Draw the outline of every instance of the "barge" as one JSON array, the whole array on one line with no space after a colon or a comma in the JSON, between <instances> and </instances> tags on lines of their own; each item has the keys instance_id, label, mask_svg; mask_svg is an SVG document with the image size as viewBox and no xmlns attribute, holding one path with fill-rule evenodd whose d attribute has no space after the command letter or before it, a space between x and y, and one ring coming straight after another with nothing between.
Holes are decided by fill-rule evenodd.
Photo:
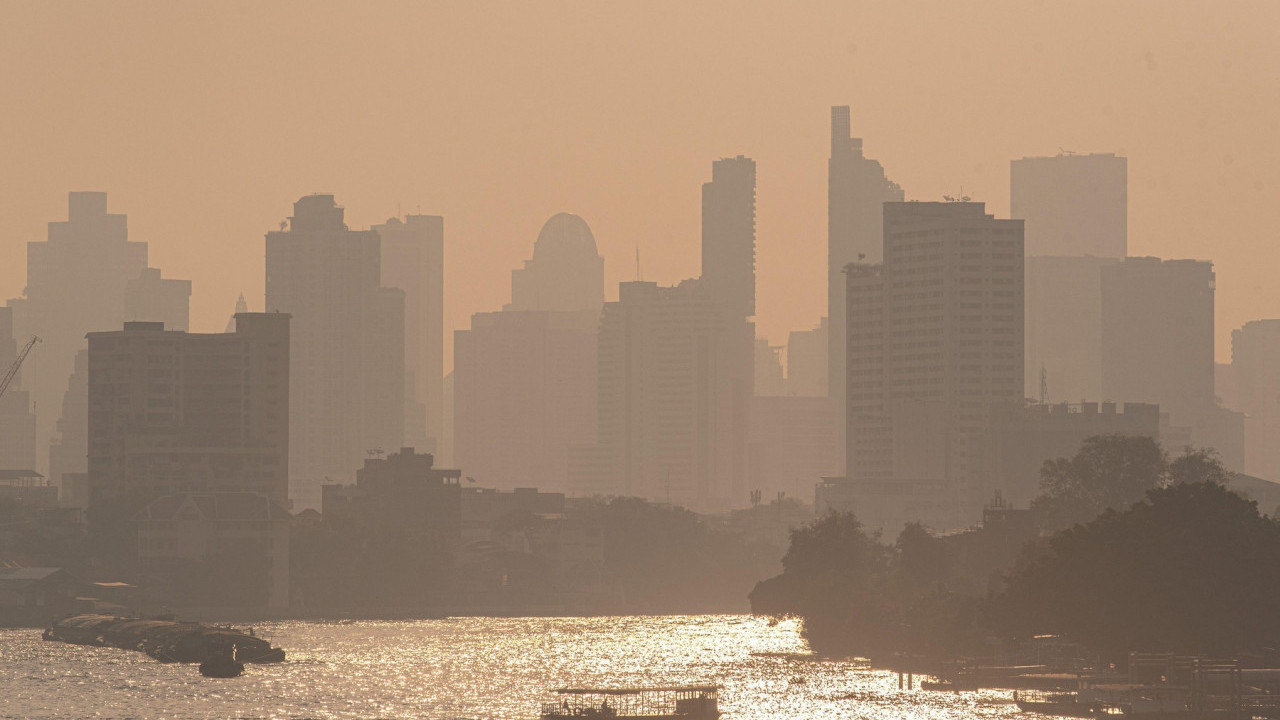
<instances>
[{"instance_id":1,"label":"barge","mask_svg":"<svg viewBox=\"0 0 1280 720\"><path fill-rule=\"evenodd\" d=\"M252 663L284 662L286 651L251 633L198 623L168 620L132 618L94 614L69 616L56 622L43 632L43 640L81 645L113 647L144 652L162 662L203 663L221 648L232 648L238 661Z\"/></svg>"}]
</instances>

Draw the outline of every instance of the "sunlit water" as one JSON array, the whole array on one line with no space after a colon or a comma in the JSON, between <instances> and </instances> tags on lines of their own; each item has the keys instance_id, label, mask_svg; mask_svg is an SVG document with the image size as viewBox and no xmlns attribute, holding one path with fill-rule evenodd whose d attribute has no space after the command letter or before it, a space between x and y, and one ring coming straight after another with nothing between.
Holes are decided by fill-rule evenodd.
<instances>
[{"instance_id":1,"label":"sunlit water","mask_svg":"<svg viewBox=\"0 0 1280 720\"><path fill-rule=\"evenodd\" d=\"M847 661L812 660L795 622L770 623L750 615L665 617L453 619L407 622L285 622L258 626L258 631L288 651L289 661L276 665L250 665L239 679L206 679L190 664L160 664L142 653L44 642L36 630L0 630L0 718L505 718L533 720L548 689L566 686L714 682L723 685L721 707L726 719L793 718L1007 718L1019 715L1005 692L959 694L898 690L896 675Z\"/></svg>"}]
</instances>

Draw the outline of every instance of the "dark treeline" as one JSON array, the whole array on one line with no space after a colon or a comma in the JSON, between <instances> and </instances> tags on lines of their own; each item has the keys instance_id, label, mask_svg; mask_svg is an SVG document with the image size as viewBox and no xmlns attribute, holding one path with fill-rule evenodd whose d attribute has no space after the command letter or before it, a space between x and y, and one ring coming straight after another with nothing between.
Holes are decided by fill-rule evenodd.
<instances>
[{"instance_id":1,"label":"dark treeline","mask_svg":"<svg viewBox=\"0 0 1280 720\"><path fill-rule=\"evenodd\" d=\"M908 525L891 545L866 531L852 514L829 514L794 532L781 575L760 583L750 595L756 612L802 616L810 645L818 652L879 657L900 653L950 657L985 654L993 642L1024 640L1039 634L1058 634L1117 662L1129 651L1169 651L1212 655L1264 653L1280 644L1280 618L1272 611L1280 594L1280 522L1261 514L1255 503L1227 489L1228 474L1210 451L1191 450L1171 461L1157 442L1145 437L1106 436L1090 438L1075 456L1047 462L1042 470L1043 495L1035 502L1018 551L1010 553L1008 528L999 524L937 538L919 524Z\"/></svg>"}]
</instances>

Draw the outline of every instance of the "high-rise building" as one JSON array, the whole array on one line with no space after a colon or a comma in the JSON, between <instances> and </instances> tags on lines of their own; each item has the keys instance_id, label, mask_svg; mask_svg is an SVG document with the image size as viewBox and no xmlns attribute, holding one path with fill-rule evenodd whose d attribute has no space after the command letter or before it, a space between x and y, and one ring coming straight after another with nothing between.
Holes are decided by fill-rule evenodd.
<instances>
[{"instance_id":1,"label":"high-rise building","mask_svg":"<svg viewBox=\"0 0 1280 720\"><path fill-rule=\"evenodd\" d=\"M837 409L836 416L843 437L846 413L843 407L845 392L846 316L844 267L853 262L879 263L882 256L884 203L904 200L903 188L888 179L880 162L863 156L863 139L852 137L849 106L837 106L831 108L831 152L828 165L828 313L830 332L828 340L828 391Z\"/></svg>"},{"instance_id":2,"label":"high-rise building","mask_svg":"<svg viewBox=\"0 0 1280 720\"><path fill-rule=\"evenodd\" d=\"M1081 155L1064 153L1054 157L1030 157L1011 161L1011 217L1025 220L1027 256L1095 256L1101 258L1123 258L1127 256L1127 159L1110 153Z\"/></svg>"},{"instance_id":3,"label":"high-rise building","mask_svg":"<svg viewBox=\"0 0 1280 720\"><path fill-rule=\"evenodd\" d=\"M1102 268L1101 281L1102 337L1102 387L1104 398L1113 401L1156 403L1169 414L1174 424L1189 426L1215 406L1214 377L1214 308L1215 274L1211 262L1191 260L1163 260L1152 257L1132 257Z\"/></svg>"},{"instance_id":4,"label":"high-rise building","mask_svg":"<svg viewBox=\"0 0 1280 720\"><path fill-rule=\"evenodd\" d=\"M95 517L105 523L125 523L148 502L166 495L190 492L254 492L284 506L287 500L289 460L289 315L281 313L238 314L235 333L199 334L168 330L159 322L125 322L123 330L88 334L88 483L91 520L96 509L111 508L108 514Z\"/></svg>"},{"instance_id":5,"label":"high-rise building","mask_svg":"<svg viewBox=\"0 0 1280 720\"><path fill-rule=\"evenodd\" d=\"M147 270L148 244L128 241L126 215L107 213L107 194L102 192L70 192L68 220L49 223L47 241L28 242L27 277L24 297L8 301L14 309L15 337L23 338L38 334L43 340L33 358L41 370L29 376L37 415L37 462L44 463L43 450L54 436L58 415L50 410L61 406L77 352L85 347L85 333L118 327L134 309L160 317L187 327L186 310L189 287L188 281L160 280L158 270Z\"/></svg>"},{"instance_id":6,"label":"high-rise building","mask_svg":"<svg viewBox=\"0 0 1280 720\"><path fill-rule=\"evenodd\" d=\"M755 202L756 168L754 159L739 156L715 161L712 167L712 180L702 185L702 266L701 283L712 300L734 315L749 318L755 316Z\"/></svg>"},{"instance_id":7,"label":"high-rise building","mask_svg":"<svg viewBox=\"0 0 1280 720\"><path fill-rule=\"evenodd\" d=\"M622 282L618 301L605 304L600 326L598 353L597 444L573 453L569 491L579 495L600 494L636 496L702 509L721 508L746 501L747 418L752 389L751 354L742 352L742 347L750 349L755 327L740 317L731 317L693 280L674 287L661 287L651 282Z\"/></svg>"},{"instance_id":8,"label":"high-rise building","mask_svg":"<svg viewBox=\"0 0 1280 720\"><path fill-rule=\"evenodd\" d=\"M60 500L65 504L83 508L88 508L87 458L88 454L88 390L89 386L88 363L88 351L86 347L76 353L72 372L65 381L66 389L58 406L60 413L56 425L56 432L49 446L49 477L51 482L59 488Z\"/></svg>"},{"instance_id":9,"label":"high-rise building","mask_svg":"<svg viewBox=\"0 0 1280 720\"><path fill-rule=\"evenodd\" d=\"M817 327L802 331L793 331L789 334L786 352L786 380L787 394L808 397L827 397L828 375L827 371L828 359L827 354L829 330L827 318L823 317Z\"/></svg>"},{"instance_id":10,"label":"high-rise building","mask_svg":"<svg viewBox=\"0 0 1280 720\"><path fill-rule=\"evenodd\" d=\"M164 279L160 268L143 268L139 276L128 281L125 288L125 321L163 322L167 329L189 331L189 307L192 284L190 280Z\"/></svg>"},{"instance_id":11,"label":"high-rise building","mask_svg":"<svg viewBox=\"0 0 1280 720\"><path fill-rule=\"evenodd\" d=\"M579 216L560 212L545 223L534 245L533 258L512 274L512 301L503 311L473 314L470 329L455 331L454 354L453 452L457 466L483 486L505 489L533 487L563 491L567 485L569 448L594 442L595 434L597 335L603 295L603 262L590 229Z\"/></svg>"},{"instance_id":12,"label":"high-rise building","mask_svg":"<svg viewBox=\"0 0 1280 720\"><path fill-rule=\"evenodd\" d=\"M567 484L569 447L592 443L596 432L597 312L507 311L473 314L470 329L455 331L454 356L455 403L454 408L454 451L458 466L482 486L508 490L523 486L563 492Z\"/></svg>"},{"instance_id":13,"label":"high-rise building","mask_svg":"<svg viewBox=\"0 0 1280 720\"><path fill-rule=\"evenodd\" d=\"M986 429L991 404L1021 401L1023 386L1023 230L1021 221L998 219L986 214L983 202L897 202L884 204L884 260L882 264L854 263L847 266L847 405L846 477L851 481L924 481L943 484L955 493L956 522L964 523L980 510L983 499L977 496L975 442Z\"/></svg>"},{"instance_id":14,"label":"high-rise building","mask_svg":"<svg viewBox=\"0 0 1280 720\"><path fill-rule=\"evenodd\" d=\"M36 420L31 408L29 393L20 388L20 372L11 381L10 386L0 398L0 469L33 471L36 466ZM6 372L15 361L26 339L20 343L13 335L13 309L8 307L0 307L0 373Z\"/></svg>"},{"instance_id":15,"label":"high-rise building","mask_svg":"<svg viewBox=\"0 0 1280 720\"><path fill-rule=\"evenodd\" d=\"M344 223L344 212L331 195L310 195L297 200L287 230L269 232L266 237L266 310L288 313L293 316L290 379L290 496L295 510L320 507L321 485L353 478L367 456L391 451L403 444L405 399L404 290L382 287L380 237L375 230L353 231Z\"/></svg>"},{"instance_id":16,"label":"high-rise building","mask_svg":"<svg viewBox=\"0 0 1280 720\"><path fill-rule=\"evenodd\" d=\"M435 451L443 423L443 325L444 273L443 268L444 222L441 216L411 214L402 218L391 218L385 224L373 226L381 238L382 285L403 290L405 294L405 443L431 452Z\"/></svg>"},{"instance_id":17,"label":"high-rise building","mask_svg":"<svg viewBox=\"0 0 1280 720\"><path fill-rule=\"evenodd\" d=\"M1280 320L1268 319L1248 322L1232 332L1232 361L1229 367L1236 386L1234 409L1245 412L1245 473L1280 483Z\"/></svg>"},{"instance_id":18,"label":"high-rise building","mask_svg":"<svg viewBox=\"0 0 1280 720\"><path fill-rule=\"evenodd\" d=\"M543 226L535 243L532 258L524 262L524 267L512 271L512 301L507 309L561 311L598 310L603 302L604 279L603 274L604 258L599 254L593 234L585 221L579 216L568 213L560 213L550 218Z\"/></svg>"},{"instance_id":19,"label":"high-rise building","mask_svg":"<svg viewBox=\"0 0 1280 720\"><path fill-rule=\"evenodd\" d=\"M1041 256L1026 258L1025 289L1026 298L1025 393L1027 397L1040 399L1042 371L1045 400L1050 403L1077 402L1102 397L1101 364L1102 309L1101 304L1101 275L1103 267L1119 263L1120 259L1089 256Z\"/></svg>"},{"instance_id":20,"label":"high-rise building","mask_svg":"<svg viewBox=\"0 0 1280 720\"><path fill-rule=\"evenodd\" d=\"M782 347L770 346L766 338L756 338L754 348L754 396L782 396L787 395L784 370L782 362Z\"/></svg>"}]
</instances>

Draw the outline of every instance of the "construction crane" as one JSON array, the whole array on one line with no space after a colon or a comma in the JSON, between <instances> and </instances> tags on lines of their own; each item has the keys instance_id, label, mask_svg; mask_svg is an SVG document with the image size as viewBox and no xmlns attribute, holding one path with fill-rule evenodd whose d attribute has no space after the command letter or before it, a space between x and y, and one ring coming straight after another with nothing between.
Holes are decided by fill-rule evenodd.
<instances>
[{"instance_id":1,"label":"construction crane","mask_svg":"<svg viewBox=\"0 0 1280 720\"><path fill-rule=\"evenodd\" d=\"M4 395L30 351L36 343L42 341L39 337L33 335L18 354L14 362L9 367L0 381L0 398Z\"/></svg>"}]
</instances>

